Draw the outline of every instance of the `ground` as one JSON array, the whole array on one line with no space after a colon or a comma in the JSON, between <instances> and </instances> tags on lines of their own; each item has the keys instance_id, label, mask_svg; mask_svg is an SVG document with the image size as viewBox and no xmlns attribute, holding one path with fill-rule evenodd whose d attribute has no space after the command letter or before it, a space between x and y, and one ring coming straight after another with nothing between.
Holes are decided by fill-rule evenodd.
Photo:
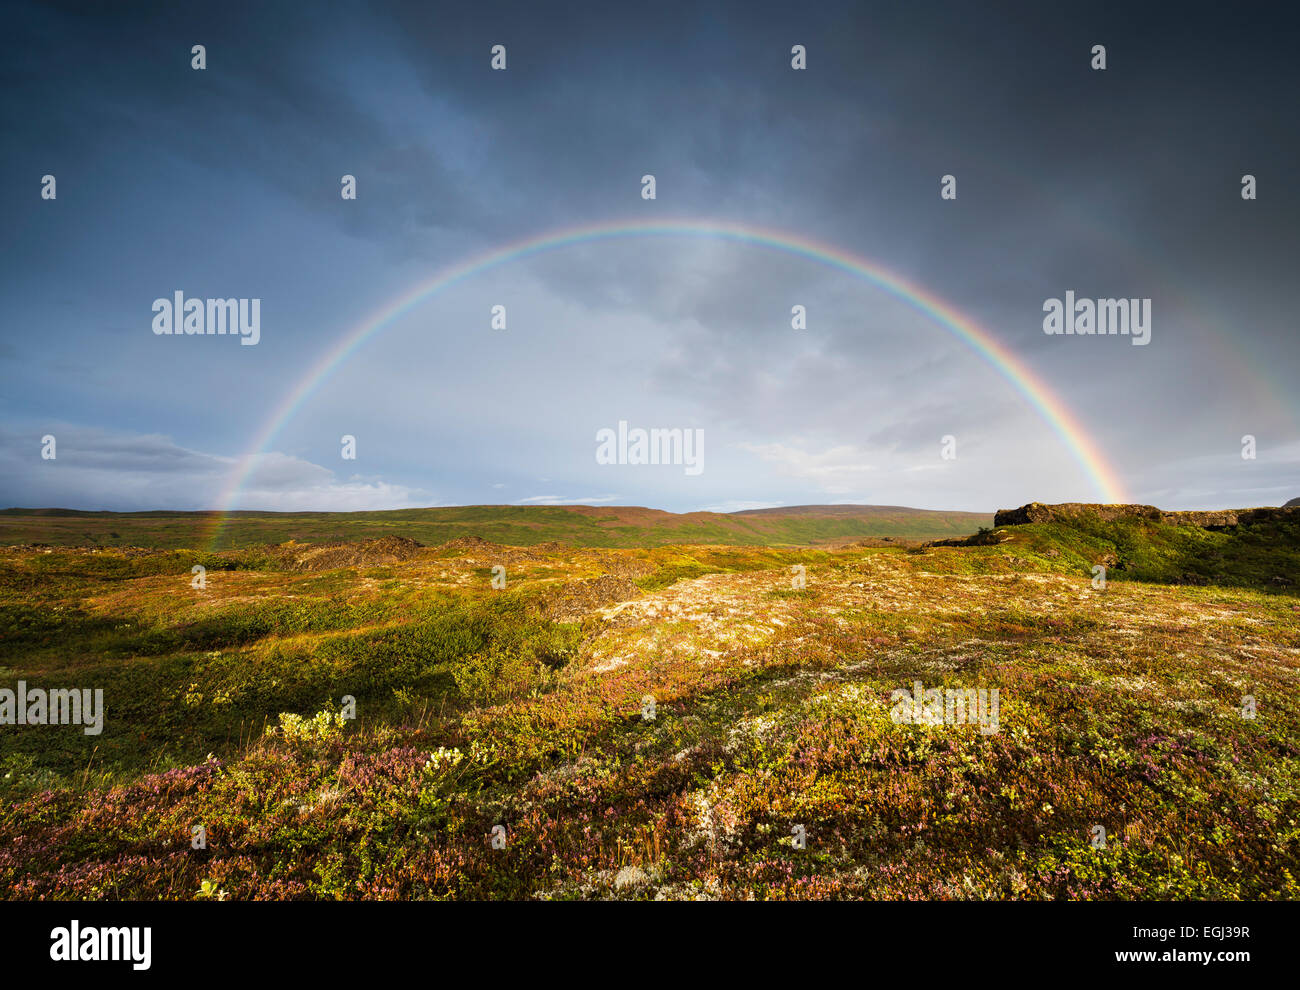
<instances>
[{"instance_id":1,"label":"ground","mask_svg":"<svg viewBox=\"0 0 1300 990\"><path fill-rule=\"evenodd\" d=\"M469 538L427 548L397 538L342 547L296 545L225 551L20 547L0 551L0 686L103 687L106 727L95 737L74 726L0 726L0 892L11 898L1294 898L1300 894L1300 607L1284 556L1257 534L1191 534L1150 526L1108 534L1033 525L1008 527L966 546L798 548L690 546L644 548L508 547ZM997 726L898 722L895 692L923 688L998 689ZM1197 560L1218 553L1223 581L1203 581L1167 548L1190 542ZM1090 565L1105 560L1111 577L1099 585Z\"/></svg>"}]
</instances>

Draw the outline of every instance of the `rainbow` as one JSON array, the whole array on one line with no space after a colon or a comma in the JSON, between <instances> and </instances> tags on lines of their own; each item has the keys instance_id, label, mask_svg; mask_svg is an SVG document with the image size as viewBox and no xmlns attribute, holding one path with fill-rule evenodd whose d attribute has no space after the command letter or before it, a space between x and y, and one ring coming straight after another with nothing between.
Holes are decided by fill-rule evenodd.
<instances>
[{"instance_id":1,"label":"rainbow","mask_svg":"<svg viewBox=\"0 0 1300 990\"><path fill-rule=\"evenodd\" d=\"M712 238L765 247L829 265L859 277L916 308L965 343L1008 381L1061 439L1104 502L1122 502L1126 500L1118 477L1076 417L1034 372L986 330L936 296L869 260L792 233L723 221L661 220L653 221L619 221L568 228L537 235L488 252L442 270L362 320L312 364L298 383L283 397L232 472L229 483L219 496L209 548L214 549L257 459L317 388L362 345L433 294L464 280L503 265L562 248L609 239L650 236L688 236Z\"/></svg>"}]
</instances>

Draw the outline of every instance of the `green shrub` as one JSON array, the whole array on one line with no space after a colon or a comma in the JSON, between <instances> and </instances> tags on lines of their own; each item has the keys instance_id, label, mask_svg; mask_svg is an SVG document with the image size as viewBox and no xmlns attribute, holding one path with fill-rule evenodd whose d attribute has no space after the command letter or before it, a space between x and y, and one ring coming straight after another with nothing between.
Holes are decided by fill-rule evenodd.
<instances>
[{"instance_id":1,"label":"green shrub","mask_svg":"<svg viewBox=\"0 0 1300 990\"><path fill-rule=\"evenodd\" d=\"M280 726L271 728L268 732L293 743L308 745L336 740L341 737L344 719L341 713L325 709L308 719L293 713L280 713Z\"/></svg>"}]
</instances>

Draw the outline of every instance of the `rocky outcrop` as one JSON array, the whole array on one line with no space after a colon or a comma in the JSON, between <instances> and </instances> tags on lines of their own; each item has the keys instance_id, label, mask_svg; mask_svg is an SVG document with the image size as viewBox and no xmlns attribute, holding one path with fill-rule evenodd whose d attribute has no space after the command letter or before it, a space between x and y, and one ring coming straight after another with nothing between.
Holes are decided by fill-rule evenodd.
<instances>
[{"instance_id":1,"label":"rocky outcrop","mask_svg":"<svg viewBox=\"0 0 1300 990\"><path fill-rule=\"evenodd\" d=\"M606 574L597 578L566 583L558 592L545 600L544 609L547 616L554 621L568 622L576 620L599 608L639 598L645 593L639 586L627 578Z\"/></svg>"},{"instance_id":2,"label":"rocky outcrop","mask_svg":"<svg viewBox=\"0 0 1300 990\"><path fill-rule=\"evenodd\" d=\"M1034 502L1011 510L999 510L995 516L994 527L1043 522L1073 522L1084 518L1106 522L1128 519L1140 519L1177 525L1198 526L1209 529L1219 529L1262 522L1300 519L1300 509L1295 507L1197 511L1163 511L1154 506L1130 504L1065 503L1052 505Z\"/></svg>"},{"instance_id":3,"label":"rocky outcrop","mask_svg":"<svg viewBox=\"0 0 1300 990\"><path fill-rule=\"evenodd\" d=\"M398 536L386 536L367 540L313 544L300 544L294 541L267 548L268 555L282 567L296 571L321 571L355 567L372 567L408 561L419 557L423 548L422 544L412 539Z\"/></svg>"},{"instance_id":4,"label":"rocky outcrop","mask_svg":"<svg viewBox=\"0 0 1300 990\"><path fill-rule=\"evenodd\" d=\"M1016 509L1000 510L995 514L994 525L999 526L1046 522L1070 522L1086 515L1105 521L1132 518L1159 520L1162 511L1153 506L1140 505L1075 503L1049 504L1033 502Z\"/></svg>"}]
</instances>

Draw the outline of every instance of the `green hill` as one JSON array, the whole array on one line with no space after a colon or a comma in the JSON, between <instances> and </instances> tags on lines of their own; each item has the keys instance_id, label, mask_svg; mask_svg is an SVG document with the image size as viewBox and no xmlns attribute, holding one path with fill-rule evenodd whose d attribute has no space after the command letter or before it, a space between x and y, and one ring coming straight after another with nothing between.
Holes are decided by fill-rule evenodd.
<instances>
[{"instance_id":1,"label":"green hill","mask_svg":"<svg viewBox=\"0 0 1300 990\"><path fill-rule=\"evenodd\" d=\"M808 506L735 513L694 512L680 514L639 507L613 506L495 506L446 507L366 512L236 512L224 524L216 550L287 542L332 542L400 536L433 546L462 537L476 537L502 544L524 546L553 542L592 547L647 547L680 544L720 544L748 546L833 545L868 539L919 540L965 536L992 522L992 513L934 511L892 506ZM49 509L0 509L0 545L45 544L67 546L139 546L169 549L205 547L219 520L215 513L162 511L120 513Z\"/></svg>"},{"instance_id":2,"label":"green hill","mask_svg":"<svg viewBox=\"0 0 1300 990\"><path fill-rule=\"evenodd\" d=\"M1300 510L1244 510L1226 515L1243 520L1233 525L1217 525L1224 513L1164 513L1141 506L1038 506L1039 511L1026 513L1027 508L998 513L999 521L1034 516L1045 520L1004 525L971 538L970 544L1008 544L1007 549L1030 557L1048 569L1089 572L1096 563L1106 565L1108 578L1172 584L1215 585L1295 592L1300 586Z\"/></svg>"}]
</instances>

